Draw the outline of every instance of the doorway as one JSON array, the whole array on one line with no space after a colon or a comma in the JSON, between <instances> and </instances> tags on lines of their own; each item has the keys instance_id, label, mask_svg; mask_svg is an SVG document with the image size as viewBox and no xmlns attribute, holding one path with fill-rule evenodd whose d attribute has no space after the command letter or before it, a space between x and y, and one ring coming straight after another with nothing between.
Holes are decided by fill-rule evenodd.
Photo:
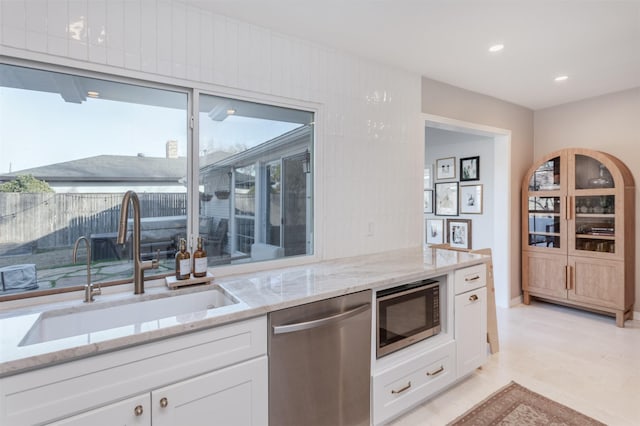
<instances>
[{"instance_id":1,"label":"doorway","mask_svg":"<svg viewBox=\"0 0 640 426\"><path fill-rule=\"evenodd\" d=\"M502 307L509 307L512 299L509 280L511 267L510 246L511 213L509 208L511 198L510 161L511 131L427 114L422 114L424 126L425 167L432 164L427 162L429 150L428 134L445 134L452 138L448 157L454 157L457 165L461 158L482 152L480 159L480 179L472 182L459 182L463 185L472 184L482 185L485 203L481 214L461 215L477 223L476 230L472 229L474 235L472 239L473 249L492 248L496 305ZM458 174L454 180L461 181Z\"/></svg>"}]
</instances>

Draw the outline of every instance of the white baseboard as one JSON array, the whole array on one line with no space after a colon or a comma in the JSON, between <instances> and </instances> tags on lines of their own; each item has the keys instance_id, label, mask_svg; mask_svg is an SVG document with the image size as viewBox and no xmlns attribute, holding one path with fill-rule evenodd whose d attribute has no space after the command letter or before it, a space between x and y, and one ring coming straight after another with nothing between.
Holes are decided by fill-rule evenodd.
<instances>
[{"instance_id":1,"label":"white baseboard","mask_svg":"<svg viewBox=\"0 0 640 426\"><path fill-rule=\"evenodd\" d=\"M518 305L523 303L523 298L522 294L512 299L511 299L509 303L509 307L517 306Z\"/></svg>"}]
</instances>

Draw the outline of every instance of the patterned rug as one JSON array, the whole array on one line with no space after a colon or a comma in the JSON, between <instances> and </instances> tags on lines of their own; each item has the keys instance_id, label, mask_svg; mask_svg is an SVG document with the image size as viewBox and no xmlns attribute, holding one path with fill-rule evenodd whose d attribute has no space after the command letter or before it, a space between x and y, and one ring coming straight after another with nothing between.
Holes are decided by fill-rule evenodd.
<instances>
[{"instance_id":1,"label":"patterned rug","mask_svg":"<svg viewBox=\"0 0 640 426\"><path fill-rule=\"evenodd\" d=\"M458 426L462 425L483 426L495 425L506 426L545 426L549 425L560 426L579 426L604 425L604 424L563 405L553 401L522 386L512 381L510 384L497 391L449 424L449 426Z\"/></svg>"}]
</instances>

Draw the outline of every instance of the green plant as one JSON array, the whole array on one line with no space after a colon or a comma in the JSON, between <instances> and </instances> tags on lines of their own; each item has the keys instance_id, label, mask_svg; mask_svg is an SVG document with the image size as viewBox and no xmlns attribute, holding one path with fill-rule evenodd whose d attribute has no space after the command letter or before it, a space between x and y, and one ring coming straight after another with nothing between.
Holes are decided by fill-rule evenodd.
<instances>
[{"instance_id":1,"label":"green plant","mask_svg":"<svg viewBox=\"0 0 640 426\"><path fill-rule=\"evenodd\" d=\"M31 175L19 175L14 180L1 184L0 185L0 192L29 193L53 193L54 191L49 185L48 183L43 180L39 180Z\"/></svg>"}]
</instances>

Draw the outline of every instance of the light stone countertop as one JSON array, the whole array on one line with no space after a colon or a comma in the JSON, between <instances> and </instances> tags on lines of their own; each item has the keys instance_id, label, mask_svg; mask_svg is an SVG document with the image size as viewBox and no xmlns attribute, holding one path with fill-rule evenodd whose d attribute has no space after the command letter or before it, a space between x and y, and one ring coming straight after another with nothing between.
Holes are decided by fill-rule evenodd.
<instances>
[{"instance_id":1,"label":"light stone countertop","mask_svg":"<svg viewBox=\"0 0 640 426\"><path fill-rule=\"evenodd\" d=\"M375 289L440 275L462 267L487 262L490 256L441 249L405 250L321 262L224 277L215 279L212 284L169 290L164 285L148 286L144 295L134 296L131 291L98 296L95 303L88 305L79 300L74 300L29 306L7 311L0 311L0 377L6 376L169 337L261 315L280 309L368 289ZM20 346L21 341L43 313L55 310L64 314L165 297L173 297L196 292L204 292L218 287L240 300L240 303L186 315L182 315L39 343Z\"/></svg>"}]
</instances>

